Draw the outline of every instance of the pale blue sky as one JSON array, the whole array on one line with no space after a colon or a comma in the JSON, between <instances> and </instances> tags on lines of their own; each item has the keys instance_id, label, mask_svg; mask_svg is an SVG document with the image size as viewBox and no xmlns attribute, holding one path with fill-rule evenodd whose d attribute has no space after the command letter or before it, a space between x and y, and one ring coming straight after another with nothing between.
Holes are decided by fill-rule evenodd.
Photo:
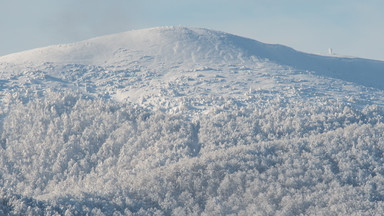
<instances>
[{"instance_id":1,"label":"pale blue sky","mask_svg":"<svg viewBox=\"0 0 384 216\"><path fill-rule=\"evenodd\" d=\"M336 54L384 60L384 0L231 0L196 0L192 1L182 0L40 0L0 0L0 55L55 44L74 42L102 35L151 27L176 25L209 28L251 38L267 43L277 43L286 45L298 50L307 52L325 54L331 46Z\"/></svg>"}]
</instances>

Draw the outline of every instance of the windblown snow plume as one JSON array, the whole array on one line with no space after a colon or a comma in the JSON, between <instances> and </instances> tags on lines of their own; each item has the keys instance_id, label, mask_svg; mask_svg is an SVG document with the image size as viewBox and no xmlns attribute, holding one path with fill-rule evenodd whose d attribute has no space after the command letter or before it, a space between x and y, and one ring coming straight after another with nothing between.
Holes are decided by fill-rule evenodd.
<instances>
[{"instance_id":1,"label":"windblown snow plume","mask_svg":"<svg viewBox=\"0 0 384 216\"><path fill-rule=\"evenodd\" d=\"M384 67L384 62L361 59L321 56L302 53L280 45L270 45L228 34L209 30L177 27L165 27L130 32L98 38L74 44L55 46L0 57L0 120L0 215L293 215L384 215Z\"/></svg>"}]
</instances>

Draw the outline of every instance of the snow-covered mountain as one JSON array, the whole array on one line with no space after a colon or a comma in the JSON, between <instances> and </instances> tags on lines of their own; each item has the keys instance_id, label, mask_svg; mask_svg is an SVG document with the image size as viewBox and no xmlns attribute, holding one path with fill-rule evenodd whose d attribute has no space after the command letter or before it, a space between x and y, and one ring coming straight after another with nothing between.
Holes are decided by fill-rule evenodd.
<instances>
[{"instance_id":1,"label":"snow-covered mountain","mask_svg":"<svg viewBox=\"0 0 384 216\"><path fill-rule=\"evenodd\" d=\"M165 27L133 31L97 38L73 44L51 46L0 57L0 68L2 75L3 88L25 88L24 85L41 90L52 88L62 89L69 88L106 96L122 101L150 100L151 106L158 106L165 101L159 101L165 99L168 104L179 98L192 98L203 95L242 95L248 91L264 90L289 91L294 93L306 88L306 94L323 94L331 98L350 97L370 92L363 99L371 99L372 91L366 89L372 87L378 90L384 90L384 62L364 59L327 56L321 56L299 52L281 45L271 45L225 33L204 29L176 27ZM381 92L376 96L381 98Z\"/></svg>"},{"instance_id":2,"label":"snow-covered mountain","mask_svg":"<svg viewBox=\"0 0 384 216\"><path fill-rule=\"evenodd\" d=\"M300 52L285 46L266 44L250 39L208 29L176 27L161 27L128 32L96 38L72 44L50 46L0 57L1 138L0 143L0 214L64 214L82 215L88 213L98 215L221 215L232 214L247 215L348 214L369 215L383 213L384 187L383 157L384 147L384 62L365 59L337 56L322 56Z\"/></svg>"}]
</instances>

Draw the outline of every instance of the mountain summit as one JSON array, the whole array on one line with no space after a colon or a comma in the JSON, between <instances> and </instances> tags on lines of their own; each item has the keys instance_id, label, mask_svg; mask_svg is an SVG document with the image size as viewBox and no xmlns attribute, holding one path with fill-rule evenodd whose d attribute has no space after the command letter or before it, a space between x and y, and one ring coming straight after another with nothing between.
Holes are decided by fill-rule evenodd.
<instances>
[{"instance_id":1,"label":"mountain summit","mask_svg":"<svg viewBox=\"0 0 384 216\"><path fill-rule=\"evenodd\" d=\"M232 61L241 57L246 50L234 42L241 38L229 34L205 29L178 27L160 27L141 30L136 30L123 33L100 37L76 43L65 45L59 45L27 51L6 56L1 58L1 61L12 62L29 62L40 63L44 62L67 63L76 63L97 65L101 65L123 59L130 62L132 55L143 55L152 57L157 61L166 61L170 63L179 62L198 62L203 60L216 61Z\"/></svg>"},{"instance_id":2,"label":"mountain summit","mask_svg":"<svg viewBox=\"0 0 384 216\"><path fill-rule=\"evenodd\" d=\"M330 56L322 56L300 52L286 46L266 44L250 39L222 32L198 28L172 27L159 27L105 36L71 44L50 46L0 57L0 71L2 71L3 88L14 89L27 85L37 89L47 88L81 90L87 94L112 98L119 101L129 101L167 110L174 109L179 103L175 98L195 98L204 95L229 95L242 97L258 89L270 91L291 92L297 96L301 94L311 97L320 94L326 97L343 100L366 92L363 88L373 87L379 90L384 90L384 62L357 58L346 58ZM371 103L371 97L367 95L362 104ZM166 101L167 107L163 107L159 101ZM374 99L381 98L379 93Z\"/></svg>"},{"instance_id":3,"label":"mountain summit","mask_svg":"<svg viewBox=\"0 0 384 216\"><path fill-rule=\"evenodd\" d=\"M254 40L216 31L198 28L174 27L160 27L141 30L136 30L123 33L100 37L72 44L50 46L0 57L0 63L13 63L18 64L25 63L40 64L48 62L59 64L78 64L103 66L110 65L125 65L143 61L157 67L163 65L198 65L205 66L215 64L250 64L258 60L268 60L276 64L290 67L296 70L309 71L321 76L331 77L375 88L384 89L384 62L364 59L329 56L322 56L300 52L288 47L280 45L265 44Z\"/></svg>"}]
</instances>

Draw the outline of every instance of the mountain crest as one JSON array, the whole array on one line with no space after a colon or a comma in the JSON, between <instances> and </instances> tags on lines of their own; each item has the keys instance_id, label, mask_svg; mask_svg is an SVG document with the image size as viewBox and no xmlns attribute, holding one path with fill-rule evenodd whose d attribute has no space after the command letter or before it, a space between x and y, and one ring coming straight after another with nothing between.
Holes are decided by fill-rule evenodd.
<instances>
[{"instance_id":1,"label":"mountain crest","mask_svg":"<svg viewBox=\"0 0 384 216\"><path fill-rule=\"evenodd\" d=\"M184 68L183 70L195 70L199 68L210 68L234 65L238 67L247 67L252 68L255 64L262 63L267 61L279 66L291 68L293 70L308 72L324 77L334 78L384 90L384 62L372 60L355 58L344 58L332 56L322 56L300 52L288 47L280 45L266 44L250 39L222 32L200 28L174 27L158 27L132 31L99 37L71 44L57 45L22 52L0 57L0 64L31 65L40 65L48 62L59 65L76 64L109 67L130 68L133 64L137 67L164 68Z\"/></svg>"}]
</instances>

